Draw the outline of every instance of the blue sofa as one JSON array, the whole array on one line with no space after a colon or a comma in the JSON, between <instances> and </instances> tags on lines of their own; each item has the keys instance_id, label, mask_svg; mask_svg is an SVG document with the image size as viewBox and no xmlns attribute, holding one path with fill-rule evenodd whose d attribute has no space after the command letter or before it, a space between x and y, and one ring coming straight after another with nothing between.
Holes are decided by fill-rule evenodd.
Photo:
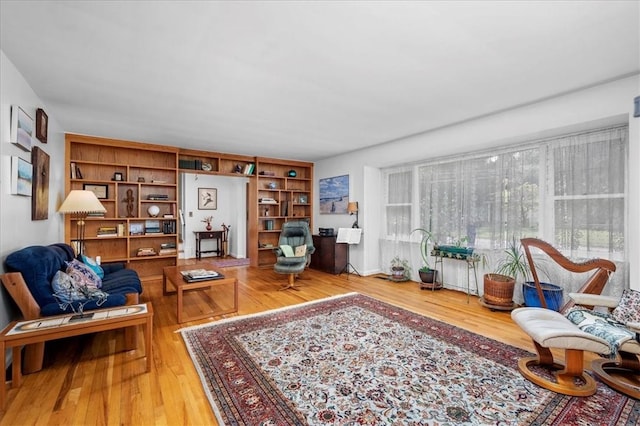
<instances>
[{"instance_id":1,"label":"blue sofa","mask_svg":"<svg viewBox=\"0 0 640 426\"><path fill-rule=\"evenodd\" d=\"M30 246L10 254L5 260L5 268L8 272L0 276L0 280L20 309L24 320L30 320L47 316L71 312L78 307L78 302L74 302L74 306L61 304L56 300L51 283L57 272L66 270L66 262L74 260L74 251L68 244L59 243L46 246ZM99 305L94 301L83 302L85 311L122 305L139 303L139 296L142 292L141 282L135 270L125 269L123 264L102 265L104 272L101 290L109 294ZM44 343L26 345L24 351L23 372L27 374L41 370L44 356ZM137 345L137 326L125 328L124 341L125 350L135 349Z\"/></svg>"},{"instance_id":2,"label":"blue sofa","mask_svg":"<svg viewBox=\"0 0 640 426\"><path fill-rule=\"evenodd\" d=\"M20 272L31 294L40 308L40 316L48 316L71 312L77 308L78 302L74 302L75 307L68 306L62 310L60 303L56 300L51 283L53 278L57 271L66 269L65 263L74 260L74 251L68 244L59 243L46 246L30 246L17 251L9 255L4 262L9 272ZM142 293L142 284L135 270L125 269L123 264L106 264L102 266L104 273L101 290L109 294L106 300L98 306L96 301L90 301L84 304L84 310L113 307L127 304L127 294L129 294L129 304L138 303L138 295Z\"/></svg>"}]
</instances>

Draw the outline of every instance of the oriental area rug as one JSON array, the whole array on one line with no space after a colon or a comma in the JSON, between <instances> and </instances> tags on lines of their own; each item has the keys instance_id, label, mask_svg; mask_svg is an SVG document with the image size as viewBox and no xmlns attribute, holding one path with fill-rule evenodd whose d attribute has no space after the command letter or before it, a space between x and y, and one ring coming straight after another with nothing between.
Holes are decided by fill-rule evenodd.
<instances>
[{"instance_id":1,"label":"oriental area rug","mask_svg":"<svg viewBox=\"0 0 640 426\"><path fill-rule=\"evenodd\" d=\"M597 393L587 398L567 397L541 388L524 379L517 370L517 360L530 353L359 294L350 294L249 316L238 317L180 330L218 421L230 425L580 425L633 425L640 421L640 402L626 397L599 383Z\"/></svg>"},{"instance_id":2,"label":"oriental area rug","mask_svg":"<svg viewBox=\"0 0 640 426\"><path fill-rule=\"evenodd\" d=\"M250 258L226 258L224 259L210 261L214 266L218 268L229 267L246 266L250 264Z\"/></svg>"}]
</instances>

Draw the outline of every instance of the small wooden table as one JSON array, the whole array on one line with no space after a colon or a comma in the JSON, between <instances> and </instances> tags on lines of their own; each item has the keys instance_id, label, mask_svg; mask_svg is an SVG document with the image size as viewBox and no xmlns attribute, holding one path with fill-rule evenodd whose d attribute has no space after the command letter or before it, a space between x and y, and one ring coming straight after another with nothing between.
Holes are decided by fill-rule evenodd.
<instances>
[{"instance_id":1,"label":"small wooden table","mask_svg":"<svg viewBox=\"0 0 640 426\"><path fill-rule=\"evenodd\" d=\"M177 312L176 314L178 323L205 318L217 315L222 315L230 313L234 313L238 311L238 283L237 278L223 278L193 282L186 282L183 278L182 271L200 269L213 270L213 264L202 262L197 264L166 267L163 270L163 294L166 295L177 292ZM211 288L212 287L230 285L233 290L233 306L227 309L213 310L211 312L200 315L195 315L183 320L183 293L188 290ZM169 282L176 290L170 291L168 287Z\"/></svg>"},{"instance_id":2,"label":"small wooden table","mask_svg":"<svg viewBox=\"0 0 640 426\"><path fill-rule=\"evenodd\" d=\"M146 366L146 372L151 371L152 355L152 344L153 309L151 303L145 304L129 305L99 310L87 311L85 315L92 314L93 318L70 321L74 314L68 314L41 318L34 320L11 322L0 334L0 372L6 371L5 351L9 348L13 348L12 385L13 389L21 385L21 346L91 333L140 325L144 325ZM0 389L0 407L4 407L6 396L6 390L5 381L2 379Z\"/></svg>"},{"instance_id":3,"label":"small wooden table","mask_svg":"<svg viewBox=\"0 0 640 426\"><path fill-rule=\"evenodd\" d=\"M224 243L226 240L226 232L223 228L223 230L201 231L194 231L196 241L196 257L199 261L204 253L216 253L216 256L221 257L225 257ZM202 240L216 240L216 250L208 250L202 251L201 246Z\"/></svg>"}]
</instances>

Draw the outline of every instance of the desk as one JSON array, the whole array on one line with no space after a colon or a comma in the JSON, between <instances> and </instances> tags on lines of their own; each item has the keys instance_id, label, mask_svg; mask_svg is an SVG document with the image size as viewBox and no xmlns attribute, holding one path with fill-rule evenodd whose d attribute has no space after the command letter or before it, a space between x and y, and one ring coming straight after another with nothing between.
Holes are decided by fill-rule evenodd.
<instances>
[{"instance_id":1,"label":"desk","mask_svg":"<svg viewBox=\"0 0 640 426\"><path fill-rule=\"evenodd\" d=\"M0 334L0 371L6 371L5 350L13 348L12 385L13 389L21 385L21 346L91 333L140 325L144 325L146 366L146 372L151 371L152 357L152 335L153 309L151 303L135 305L128 305L100 310L87 311L85 315L93 314L92 318L70 321L74 314L45 317L34 320L11 322ZM4 378L0 383L0 407L4 407L6 396L6 388Z\"/></svg>"},{"instance_id":2,"label":"desk","mask_svg":"<svg viewBox=\"0 0 640 426\"><path fill-rule=\"evenodd\" d=\"M167 295L173 293L177 293L177 306L176 317L178 323L232 313L238 312L238 278L226 276L225 278L187 283L183 278L182 271L199 269L214 270L212 263L201 262L191 265L172 266L163 268L163 295ZM194 315L183 321L183 316L184 300L183 296L185 291L201 289L210 289L217 286L222 287L227 286L231 288L231 301L230 306L220 306L225 300L221 293L219 298L216 300L209 298L209 303L218 306L220 309L197 315ZM170 292L169 283L176 289Z\"/></svg>"},{"instance_id":3,"label":"desk","mask_svg":"<svg viewBox=\"0 0 640 426\"><path fill-rule=\"evenodd\" d=\"M199 261L201 258L203 253L215 253L219 257L225 257L224 247L223 243L227 241L226 230L214 230L212 231L194 231L196 242L196 257ZM216 240L216 250L210 250L202 251L201 246L202 240Z\"/></svg>"},{"instance_id":4,"label":"desk","mask_svg":"<svg viewBox=\"0 0 640 426\"><path fill-rule=\"evenodd\" d=\"M346 243L336 243L336 236L328 236L312 235L313 243L316 250L311 257L310 268L319 270L336 275L343 272L347 266L347 253L348 248Z\"/></svg>"}]
</instances>

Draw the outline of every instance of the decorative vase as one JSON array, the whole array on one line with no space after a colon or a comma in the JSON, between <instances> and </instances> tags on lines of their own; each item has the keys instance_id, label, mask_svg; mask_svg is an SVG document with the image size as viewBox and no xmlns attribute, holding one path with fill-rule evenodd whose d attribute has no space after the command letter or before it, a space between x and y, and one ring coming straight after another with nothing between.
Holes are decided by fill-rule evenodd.
<instances>
[{"instance_id":1,"label":"decorative vase","mask_svg":"<svg viewBox=\"0 0 640 426\"><path fill-rule=\"evenodd\" d=\"M544 282L540 282L540 283L547 306L547 308L556 311L560 311L563 303L563 288L557 285ZM526 307L543 307L539 297L535 283L535 282L528 281L523 283L523 296Z\"/></svg>"},{"instance_id":2,"label":"decorative vase","mask_svg":"<svg viewBox=\"0 0 640 426\"><path fill-rule=\"evenodd\" d=\"M437 279L437 270L431 269L428 271L419 270L419 275L421 280L420 287L421 289L425 289L438 290L442 288L442 283L437 282L436 277Z\"/></svg>"},{"instance_id":3,"label":"decorative vase","mask_svg":"<svg viewBox=\"0 0 640 426\"><path fill-rule=\"evenodd\" d=\"M212 229L212 227L210 223L207 223L206 228L207 231L211 231Z\"/></svg>"},{"instance_id":4,"label":"decorative vase","mask_svg":"<svg viewBox=\"0 0 640 426\"><path fill-rule=\"evenodd\" d=\"M496 306L505 307L509 307L513 306L513 298L515 283L515 279L509 276L495 273L488 273L484 275L484 293L483 298L486 304Z\"/></svg>"}]
</instances>

